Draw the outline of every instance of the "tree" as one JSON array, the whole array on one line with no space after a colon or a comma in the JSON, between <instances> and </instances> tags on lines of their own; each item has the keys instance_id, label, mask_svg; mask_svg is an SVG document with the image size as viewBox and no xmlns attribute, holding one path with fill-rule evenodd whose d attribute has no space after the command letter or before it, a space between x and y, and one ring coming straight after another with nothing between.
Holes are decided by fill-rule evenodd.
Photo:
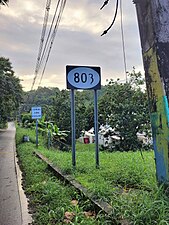
<instances>
[{"instance_id":1,"label":"tree","mask_svg":"<svg viewBox=\"0 0 169 225\"><path fill-rule=\"evenodd\" d=\"M137 148L141 147L140 143L137 138L137 134L138 132L142 133L143 131L147 134L150 129L149 113L148 106L148 102L146 93L141 89L140 85L144 83L144 81L142 78L141 73L136 73L134 69L133 72L129 74L129 81L125 83L120 83L118 80L116 81L111 80L107 86L105 94L100 98L99 103L99 112L102 116L101 117L101 123L107 123L114 129L114 133L120 137L120 144L118 147L122 150L133 150Z\"/></svg>"},{"instance_id":2,"label":"tree","mask_svg":"<svg viewBox=\"0 0 169 225\"><path fill-rule=\"evenodd\" d=\"M65 90L60 91L56 92L56 95L53 101L53 108L51 112L52 118L52 119L57 125L61 130L66 130L70 131L71 129L71 120L70 103L70 96L69 91ZM68 137L68 142L70 142L70 134Z\"/></svg>"},{"instance_id":3,"label":"tree","mask_svg":"<svg viewBox=\"0 0 169 225\"><path fill-rule=\"evenodd\" d=\"M53 109L51 113L52 117L52 118L61 130L67 130L71 131L71 115L70 96L70 92L66 90L62 90L62 91L56 93L56 96L53 103ZM93 120L91 123L91 118L93 118L89 112L92 112L90 102L91 95L88 95L88 92L83 92L76 91L75 94L75 107L76 127L76 138L79 138L80 135L82 130L90 129L93 125ZM71 133L69 133L68 137L68 141L70 144L71 137Z\"/></svg>"},{"instance_id":4,"label":"tree","mask_svg":"<svg viewBox=\"0 0 169 225\"><path fill-rule=\"evenodd\" d=\"M0 124L2 124L6 123L8 117L19 107L19 103L21 102L22 98L22 88L20 83L20 79L15 76L11 64L11 62L7 59L3 57L0 57L0 94L1 92L0 99Z\"/></svg>"},{"instance_id":5,"label":"tree","mask_svg":"<svg viewBox=\"0 0 169 225\"><path fill-rule=\"evenodd\" d=\"M53 102L58 92L59 94L60 92L61 91L57 88L37 87L39 88L37 90L33 90L26 92L24 92L24 97L23 99L24 101L20 110L21 113L26 112L30 112L31 108L34 106L41 106L43 111L43 114L46 114L47 118L47 120L51 120L52 116L51 114Z\"/></svg>"},{"instance_id":6,"label":"tree","mask_svg":"<svg viewBox=\"0 0 169 225\"><path fill-rule=\"evenodd\" d=\"M92 127L93 123L92 122L92 126L89 122L89 117L90 115L88 114L89 110L87 109L91 108L91 100L90 102L91 95L89 91L85 91L81 92L80 91L76 91L75 101L75 105L76 123L76 135L78 139L80 135L82 130L88 130Z\"/></svg>"}]
</instances>

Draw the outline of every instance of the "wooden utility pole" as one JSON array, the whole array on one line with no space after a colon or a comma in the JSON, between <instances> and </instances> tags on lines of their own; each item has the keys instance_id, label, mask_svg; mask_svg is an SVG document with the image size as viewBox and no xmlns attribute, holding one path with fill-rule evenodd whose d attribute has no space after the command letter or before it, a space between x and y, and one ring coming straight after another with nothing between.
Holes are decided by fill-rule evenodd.
<instances>
[{"instance_id":1,"label":"wooden utility pole","mask_svg":"<svg viewBox=\"0 0 169 225\"><path fill-rule=\"evenodd\" d=\"M145 75L150 107L150 113L152 129L154 152L155 150L156 173L158 182L160 183L169 184L169 110L168 106L169 100L169 0L135 0L133 1L136 5L137 14L140 33L141 42L143 59L144 65Z\"/></svg>"}]
</instances>

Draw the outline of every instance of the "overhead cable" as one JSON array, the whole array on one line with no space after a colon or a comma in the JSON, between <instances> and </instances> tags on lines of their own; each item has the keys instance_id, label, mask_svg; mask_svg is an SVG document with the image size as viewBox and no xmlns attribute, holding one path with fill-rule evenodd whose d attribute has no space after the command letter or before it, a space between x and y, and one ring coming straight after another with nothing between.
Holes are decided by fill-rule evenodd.
<instances>
[{"instance_id":1,"label":"overhead cable","mask_svg":"<svg viewBox=\"0 0 169 225\"><path fill-rule=\"evenodd\" d=\"M53 45L54 41L58 28L63 12L66 4L66 0L62 0L60 7L59 13L58 15L54 29L50 39L50 44L48 52L45 63L41 76L39 83L38 87L39 86L40 86L44 75L48 60L49 60L50 53Z\"/></svg>"},{"instance_id":2,"label":"overhead cable","mask_svg":"<svg viewBox=\"0 0 169 225\"><path fill-rule=\"evenodd\" d=\"M123 57L124 65L124 70L126 82L127 82L127 64L126 59L125 44L124 36L123 23L123 19L122 4L122 0L120 0L120 16L121 20L120 18L121 22L121 30L122 44Z\"/></svg>"},{"instance_id":3,"label":"overhead cable","mask_svg":"<svg viewBox=\"0 0 169 225\"><path fill-rule=\"evenodd\" d=\"M103 4L101 8L99 9L101 10L108 4L109 0L106 0Z\"/></svg>"},{"instance_id":4,"label":"overhead cable","mask_svg":"<svg viewBox=\"0 0 169 225\"><path fill-rule=\"evenodd\" d=\"M56 5L55 11L53 17L49 30L47 38L44 46L41 58L39 64L39 71L40 69L40 68L42 65L44 61L45 56L49 49L49 44L50 40L49 39L51 35L52 30L54 23L56 17L60 2L60 0L58 0L57 4Z\"/></svg>"},{"instance_id":5,"label":"overhead cable","mask_svg":"<svg viewBox=\"0 0 169 225\"><path fill-rule=\"evenodd\" d=\"M118 6L119 0L116 0L116 7L114 16L113 20L111 24L101 35L102 36L106 34L107 34L107 33L112 27L113 26L116 19L118 10Z\"/></svg>"},{"instance_id":6,"label":"overhead cable","mask_svg":"<svg viewBox=\"0 0 169 225\"><path fill-rule=\"evenodd\" d=\"M42 29L40 42L38 54L36 65L35 69L35 73L33 74L35 74L32 84L31 89L32 91L37 77L39 66L40 61L41 57L41 55L43 47L44 40L46 31L47 24L49 15L50 6L51 4L51 0L47 0L46 3L46 8L45 12L43 25Z\"/></svg>"}]
</instances>

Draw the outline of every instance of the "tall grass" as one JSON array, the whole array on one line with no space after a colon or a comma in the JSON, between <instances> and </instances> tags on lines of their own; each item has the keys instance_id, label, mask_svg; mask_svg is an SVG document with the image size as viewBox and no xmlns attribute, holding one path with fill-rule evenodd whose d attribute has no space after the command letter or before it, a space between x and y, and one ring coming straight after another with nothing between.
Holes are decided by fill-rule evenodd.
<instances>
[{"instance_id":1,"label":"tall grass","mask_svg":"<svg viewBox=\"0 0 169 225\"><path fill-rule=\"evenodd\" d=\"M59 225L66 224L97 225L108 224L112 224L112 219L107 218L103 215L95 216L93 207L89 201L78 194L72 187L66 186L62 183L57 180L53 174L53 173L48 170L47 164L38 159L33 153L35 149L35 143L34 132L31 130L25 130L18 127L16 138L17 148L17 152L21 169L23 173L24 180L23 183L24 189L29 200L29 207L30 211L33 215L34 225L51 225L55 224ZM22 143L23 135L30 135L30 142ZM72 204L73 200L78 204ZM42 139L39 143L43 143Z\"/></svg>"},{"instance_id":2,"label":"tall grass","mask_svg":"<svg viewBox=\"0 0 169 225\"><path fill-rule=\"evenodd\" d=\"M66 174L71 174L74 178L91 191L93 197L103 199L113 206L113 210L111 220L113 217L113 222L105 222L105 224L115 224L119 221L129 221L126 223L135 224L153 224L169 224L169 199L166 195L162 186L158 187L156 182L155 171L154 156L153 151L143 152L144 161L140 153L141 152L115 152L111 153L105 152L100 152L100 169L96 169L95 164L95 158L94 145L85 145L77 142L76 147L76 159L77 165L76 170L72 170L71 159L71 152L63 152L56 150L48 150L40 146L38 150L48 158Z\"/></svg>"}]
</instances>

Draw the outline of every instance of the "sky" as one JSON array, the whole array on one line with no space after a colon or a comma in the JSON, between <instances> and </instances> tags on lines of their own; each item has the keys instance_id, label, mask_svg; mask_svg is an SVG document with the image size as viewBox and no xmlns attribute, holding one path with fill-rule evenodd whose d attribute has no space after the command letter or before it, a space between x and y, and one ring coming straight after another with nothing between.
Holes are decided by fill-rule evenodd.
<instances>
[{"instance_id":1,"label":"sky","mask_svg":"<svg viewBox=\"0 0 169 225\"><path fill-rule=\"evenodd\" d=\"M120 9L118 12L116 20L114 25L106 35L101 36L104 30L108 28L112 21L115 9L116 0L110 0L108 5L103 10L99 10L105 0L83 0L79 1L75 0L67 1L61 20L55 39L45 73L40 86L51 87L57 87L61 89L66 89L66 65L76 65L97 66L101 67L101 81L102 85L106 84L107 80L120 78L121 80L125 80L122 45L120 23ZM30 91L35 73L35 69L39 46L45 10L46 0L9 0L9 7L1 6L0 11L0 57L10 58L16 76L20 78L23 87L25 91ZM134 66L136 70L143 73L142 54L135 7L131 0L122 0L123 22L127 71L131 72ZM52 0L48 28L50 25L57 0ZM38 87L41 71L37 77L34 89Z\"/></svg>"}]
</instances>

